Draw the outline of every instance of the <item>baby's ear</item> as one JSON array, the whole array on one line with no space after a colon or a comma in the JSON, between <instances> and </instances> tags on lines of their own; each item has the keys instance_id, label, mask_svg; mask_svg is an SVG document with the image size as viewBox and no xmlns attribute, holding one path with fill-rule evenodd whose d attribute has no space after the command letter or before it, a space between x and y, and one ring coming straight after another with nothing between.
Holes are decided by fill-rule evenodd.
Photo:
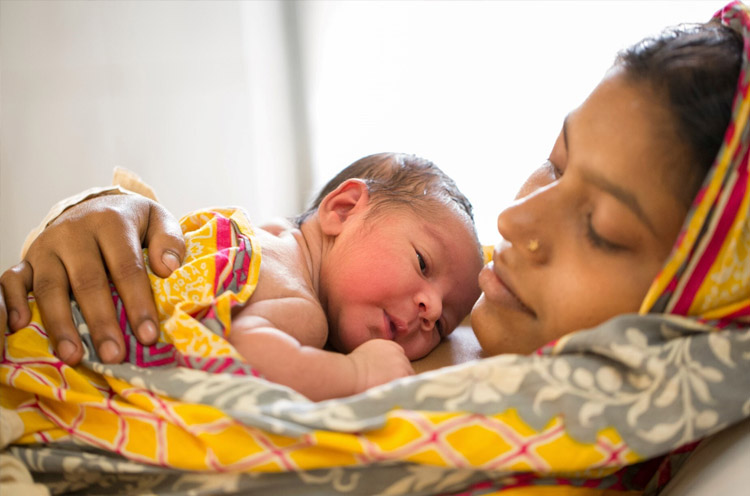
<instances>
[{"instance_id":1,"label":"baby's ear","mask_svg":"<svg viewBox=\"0 0 750 496\"><path fill-rule=\"evenodd\" d=\"M367 209L369 201L369 194L367 185L362 179L348 179L340 184L337 188L325 197L318 208L318 215L321 228L325 234L334 236L339 234L344 224L353 214L360 213Z\"/></svg>"}]
</instances>

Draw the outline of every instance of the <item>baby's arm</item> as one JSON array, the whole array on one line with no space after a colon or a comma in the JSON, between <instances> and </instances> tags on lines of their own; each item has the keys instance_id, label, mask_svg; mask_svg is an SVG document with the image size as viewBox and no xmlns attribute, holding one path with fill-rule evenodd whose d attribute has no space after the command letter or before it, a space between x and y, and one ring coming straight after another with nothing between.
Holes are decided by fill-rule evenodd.
<instances>
[{"instance_id":1,"label":"baby's arm","mask_svg":"<svg viewBox=\"0 0 750 496\"><path fill-rule=\"evenodd\" d=\"M366 342L347 355L303 345L294 337L283 331L269 319L244 310L233 320L229 340L246 360L268 380L288 386L315 401L355 394L377 385L414 373L410 363L403 350L396 342L378 339ZM286 315L296 315L295 320L301 324L299 298L283 298L263 301L261 306L252 305L256 311L272 313L279 308L287 307ZM290 312L289 306L296 309Z\"/></svg>"}]
</instances>

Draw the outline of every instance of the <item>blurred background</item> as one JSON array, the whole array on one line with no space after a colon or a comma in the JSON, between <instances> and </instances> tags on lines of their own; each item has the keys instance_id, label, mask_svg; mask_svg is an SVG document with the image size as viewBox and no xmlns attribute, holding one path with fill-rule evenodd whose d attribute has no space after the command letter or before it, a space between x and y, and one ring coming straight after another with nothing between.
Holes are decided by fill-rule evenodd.
<instances>
[{"instance_id":1,"label":"blurred background","mask_svg":"<svg viewBox=\"0 0 750 496\"><path fill-rule=\"evenodd\" d=\"M0 268L16 264L24 236L58 200L88 187L109 184L115 165L132 170L154 187L162 203L176 215L210 205L242 205L257 222L298 213L328 178L359 157L381 151L403 151L429 157L450 174L473 202L481 240L496 243L495 215L511 201L527 174L546 159L566 113L580 104L610 66L617 51L671 24L707 21L726 1L313 1L32 1L0 0Z\"/></svg>"}]
</instances>

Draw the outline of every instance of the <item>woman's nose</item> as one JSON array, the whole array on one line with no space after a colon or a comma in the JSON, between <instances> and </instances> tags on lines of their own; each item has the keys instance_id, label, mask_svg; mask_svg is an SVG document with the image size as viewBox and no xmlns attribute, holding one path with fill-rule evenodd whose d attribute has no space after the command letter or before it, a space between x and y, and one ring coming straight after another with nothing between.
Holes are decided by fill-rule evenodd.
<instances>
[{"instance_id":1,"label":"woman's nose","mask_svg":"<svg viewBox=\"0 0 750 496\"><path fill-rule=\"evenodd\" d=\"M505 241L509 243L531 260L537 263L543 263L548 259L552 245L552 231L557 218L554 200L556 194L554 190L555 182L538 190L518 200L499 214L497 222L499 232Z\"/></svg>"}]
</instances>

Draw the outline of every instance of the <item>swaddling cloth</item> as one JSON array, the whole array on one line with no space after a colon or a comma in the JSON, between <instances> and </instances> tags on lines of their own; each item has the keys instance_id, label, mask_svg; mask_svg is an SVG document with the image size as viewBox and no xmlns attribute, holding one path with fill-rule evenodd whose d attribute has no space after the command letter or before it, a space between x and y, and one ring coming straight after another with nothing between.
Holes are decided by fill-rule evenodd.
<instances>
[{"instance_id":1,"label":"swaddling cloth","mask_svg":"<svg viewBox=\"0 0 750 496\"><path fill-rule=\"evenodd\" d=\"M156 344L146 347L137 341L130 327L122 301L112 284L112 295L126 347L126 363L147 369L180 367L215 373L257 375L225 338L230 331L232 307L247 301L257 285L260 263L260 251L251 226L241 210L213 209L190 214L180 220L187 247L184 264L164 280L148 271L159 317L160 336ZM134 378L130 383L95 373L101 364L94 348L88 327L76 302L71 303L73 317L84 345L84 358L80 367L67 367L56 357L42 322L34 297L30 295L31 323L25 328L7 336L7 348L0 374L3 383L0 405L18 411L24 421L26 432L20 442L48 442L73 432L89 437L92 444L111 449L112 441L122 443L141 428L135 424L149 425L148 432L159 426L150 424L147 411L156 407L155 397L146 400L146 411L135 415L119 415L120 411L132 411L135 405L145 406L142 400L132 401L143 393L137 392L138 379ZM55 398L54 407L39 401L39 397Z\"/></svg>"}]
</instances>

